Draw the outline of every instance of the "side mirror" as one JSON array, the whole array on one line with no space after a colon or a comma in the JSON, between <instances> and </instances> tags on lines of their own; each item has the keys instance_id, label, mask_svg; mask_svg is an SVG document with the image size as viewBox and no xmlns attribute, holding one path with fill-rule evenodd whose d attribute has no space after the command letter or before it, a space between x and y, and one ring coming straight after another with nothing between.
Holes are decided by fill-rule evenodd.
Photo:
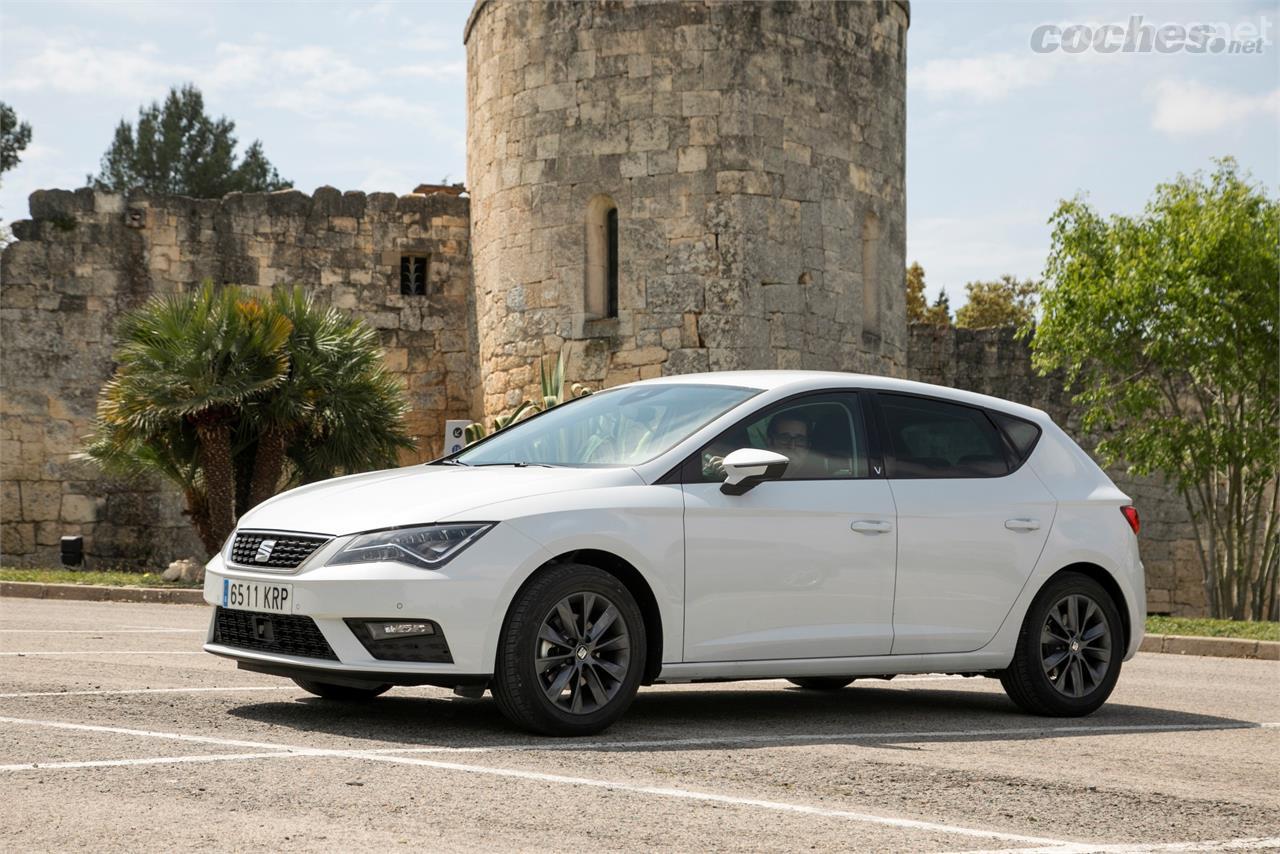
<instances>
[{"instance_id":1,"label":"side mirror","mask_svg":"<svg viewBox=\"0 0 1280 854\"><path fill-rule=\"evenodd\" d=\"M780 479L789 464L789 459L781 454L763 449L745 448L731 452L723 459L723 467L727 476L721 485L721 492L731 495L742 495L762 481Z\"/></svg>"}]
</instances>

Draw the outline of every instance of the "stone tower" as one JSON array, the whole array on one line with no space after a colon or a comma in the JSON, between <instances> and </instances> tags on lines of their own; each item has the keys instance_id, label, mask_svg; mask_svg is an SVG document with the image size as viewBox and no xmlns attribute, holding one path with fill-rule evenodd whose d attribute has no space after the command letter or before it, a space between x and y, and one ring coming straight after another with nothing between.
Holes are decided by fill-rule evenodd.
<instances>
[{"instance_id":1,"label":"stone tower","mask_svg":"<svg viewBox=\"0 0 1280 854\"><path fill-rule=\"evenodd\" d=\"M608 385L637 378L709 369L806 368L902 373L905 365L904 231L905 49L909 7L898 0L850 2L522 2L478 0L466 27L468 114L467 144L477 328L484 409L489 416L515 403L535 384L539 356L564 350L572 379Z\"/></svg>"}]
</instances>

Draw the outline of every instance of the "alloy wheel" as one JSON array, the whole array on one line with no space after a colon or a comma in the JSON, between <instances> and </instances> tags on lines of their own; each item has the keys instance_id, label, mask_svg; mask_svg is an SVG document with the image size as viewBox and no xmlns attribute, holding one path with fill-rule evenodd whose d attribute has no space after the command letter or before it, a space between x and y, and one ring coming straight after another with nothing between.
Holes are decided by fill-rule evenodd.
<instances>
[{"instance_id":1,"label":"alloy wheel","mask_svg":"<svg viewBox=\"0 0 1280 854\"><path fill-rule=\"evenodd\" d=\"M558 707L573 714L589 714L608 704L620 691L628 673L631 656L631 640L626 621L615 604L603 595L591 592L579 592L564 597L545 616L539 628L534 661L539 681L547 698Z\"/></svg>"},{"instance_id":2,"label":"alloy wheel","mask_svg":"<svg viewBox=\"0 0 1280 854\"><path fill-rule=\"evenodd\" d=\"M1093 692L1102 684L1111 666L1112 652L1112 634L1104 611L1091 597L1079 593L1072 593L1058 600L1048 611L1041 633L1041 661L1045 674L1056 691L1068 697L1081 698Z\"/></svg>"}]
</instances>

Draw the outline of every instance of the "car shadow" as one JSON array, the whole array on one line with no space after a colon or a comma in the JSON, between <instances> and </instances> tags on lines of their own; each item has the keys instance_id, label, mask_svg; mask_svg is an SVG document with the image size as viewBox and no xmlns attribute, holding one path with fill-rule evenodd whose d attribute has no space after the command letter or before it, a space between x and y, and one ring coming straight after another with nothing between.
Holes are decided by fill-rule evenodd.
<instances>
[{"instance_id":1,"label":"car shadow","mask_svg":"<svg viewBox=\"0 0 1280 854\"><path fill-rule=\"evenodd\" d=\"M469 700L446 694L399 696L392 693L368 702L344 703L310 697L289 701L244 704L227 710L234 717L311 734L317 733L369 743L368 748L532 748L548 750L733 750L774 747L784 744L866 744L880 747L928 742L1016 740L1104 736L1118 732L1181 731L1247 728L1256 725L1246 720L1110 702L1085 719L1040 718L1020 712L1003 694L930 688L905 690L860 685L827 694L780 688L718 690L689 685L677 690L641 691L623 718L604 733L583 739L558 739L525 734L506 721L491 698Z\"/></svg>"}]
</instances>

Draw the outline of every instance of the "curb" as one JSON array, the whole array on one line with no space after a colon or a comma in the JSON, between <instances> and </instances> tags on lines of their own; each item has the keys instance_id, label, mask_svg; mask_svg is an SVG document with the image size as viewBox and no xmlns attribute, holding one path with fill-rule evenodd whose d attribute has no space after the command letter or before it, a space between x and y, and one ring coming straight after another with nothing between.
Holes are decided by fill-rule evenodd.
<instances>
[{"instance_id":1,"label":"curb","mask_svg":"<svg viewBox=\"0 0 1280 854\"><path fill-rule=\"evenodd\" d=\"M35 582L0 581L0 597L90 601L183 604L205 604L202 589L176 588L118 587L66 584L50 584Z\"/></svg>"},{"instance_id":2,"label":"curb","mask_svg":"<svg viewBox=\"0 0 1280 854\"><path fill-rule=\"evenodd\" d=\"M1139 651L1170 654L1269 660L1274 661L1280 660L1280 642L1233 638L1205 637L1149 634L1144 637Z\"/></svg>"}]
</instances>

